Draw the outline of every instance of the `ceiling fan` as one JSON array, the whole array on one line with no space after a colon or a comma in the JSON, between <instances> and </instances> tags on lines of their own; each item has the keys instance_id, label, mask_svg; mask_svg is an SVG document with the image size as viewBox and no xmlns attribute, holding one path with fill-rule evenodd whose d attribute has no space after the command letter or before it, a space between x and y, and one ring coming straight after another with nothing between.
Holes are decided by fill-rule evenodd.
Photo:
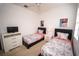
<instances>
[{"instance_id":1,"label":"ceiling fan","mask_svg":"<svg viewBox=\"0 0 79 59\"><path fill-rule=\"evenodd\" d=\"M41 3L27 3L29 4L24 4L25 9L26 8L31 7L40 7Z\"/></svg>"}]
</instances>

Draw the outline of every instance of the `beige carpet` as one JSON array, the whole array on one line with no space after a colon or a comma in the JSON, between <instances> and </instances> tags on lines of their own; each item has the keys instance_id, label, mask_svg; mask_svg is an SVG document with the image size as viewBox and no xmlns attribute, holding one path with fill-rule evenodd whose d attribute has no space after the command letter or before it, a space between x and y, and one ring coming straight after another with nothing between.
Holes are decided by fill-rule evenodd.
<instances>
[{"instance_id":1,"label":"beige carpet","mask_svg":"<svg viewBox=\"0 0 79 59\"><path fill-rule=\"evenodd\" d=\"M42 41L33 46L29 49L28 50L25 46L21 46L11 50L9 52L5 53L2 51L0 51L0 55L3 56L38 56L38 55L40 52L41 48L46 42L47 41Z\"/></svg>"}]
</instances>

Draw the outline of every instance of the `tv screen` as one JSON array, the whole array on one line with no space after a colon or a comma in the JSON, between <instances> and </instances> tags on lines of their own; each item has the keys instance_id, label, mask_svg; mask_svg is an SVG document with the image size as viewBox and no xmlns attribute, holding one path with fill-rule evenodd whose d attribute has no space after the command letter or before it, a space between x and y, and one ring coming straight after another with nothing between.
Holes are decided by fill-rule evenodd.
<instances>
[{"instance_id":1,"label":"tv screen","mask_svg":"<svg viewBox=\"0 0 79 59\"><path fill-rule=\"evenodd\" d=\"M7 27L7 33L11 33L18 32L18 26L14 27Z\"/></svg>"}]
</instances>

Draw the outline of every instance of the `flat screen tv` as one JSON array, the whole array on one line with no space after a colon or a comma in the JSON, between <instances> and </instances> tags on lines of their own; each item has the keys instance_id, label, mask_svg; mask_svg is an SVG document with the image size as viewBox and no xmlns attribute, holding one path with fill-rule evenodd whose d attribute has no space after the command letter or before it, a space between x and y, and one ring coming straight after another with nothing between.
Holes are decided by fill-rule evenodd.
<instances>
[{"instance_id":1,"label":"flat screen tv","mask_svg":"<svg viewBox=\"0 0 79 59\"><path fill-rule=\"evenodd\" d=\"M11 33L18 32L18 26L14 26L16 27L7 27L7 33Z\"/></svg>"}]
</instances>

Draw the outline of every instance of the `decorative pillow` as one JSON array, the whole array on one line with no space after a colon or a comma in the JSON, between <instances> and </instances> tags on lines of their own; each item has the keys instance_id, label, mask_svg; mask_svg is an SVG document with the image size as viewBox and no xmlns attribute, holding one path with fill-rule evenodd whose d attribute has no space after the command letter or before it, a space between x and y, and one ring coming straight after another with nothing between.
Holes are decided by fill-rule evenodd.
<instances>
[{"instance_id":1,"label":"decorative pillow","mask_svg":"<svg viewBox=\"0 0 79 59\"><path fill-rule=\"evenodd\" d=\"M60 38L61 38L61 33L59 32L57 32L57 37Z\"/></svg>"},{"instance_id":2,"label":"decorative pillow","mask_svg":"<svg viewBox=\"0 0 79 59\"><path fill-rule=\"evenodd\" d=\"M57 32L57 37L61 39L68 39L68 35L70 34L66 33Z\"/></svg>"}]
</instances>

